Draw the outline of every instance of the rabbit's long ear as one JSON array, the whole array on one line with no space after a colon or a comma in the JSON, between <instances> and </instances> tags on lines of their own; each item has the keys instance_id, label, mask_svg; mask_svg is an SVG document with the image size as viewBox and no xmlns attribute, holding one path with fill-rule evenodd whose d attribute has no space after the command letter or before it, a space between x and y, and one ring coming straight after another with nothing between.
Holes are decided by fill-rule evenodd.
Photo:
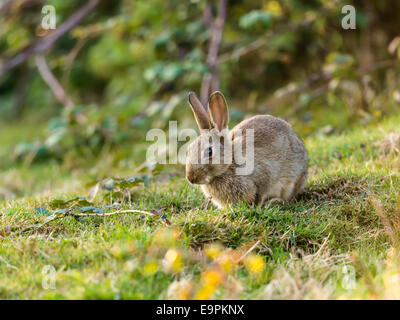
<instances>
[{"instance_id":1,"label":"rabbit's long ear","mask_svg":"<svg viewBox=\"0 0 400 320\"><path fill-rule=\"evenodd\" d=\"M197 123L200 130L206 129L210 129L210 125L206 109L202 104L197 97L195 93L191 92L190 92L188 96L189 103L191 107L195 117Z\"/></svg>"},{"instance_id":2,"label":"rabbit's long ear","mask_svg":"<svg viewBox=\"0 0 400 320\"><path fill-rule=\"evenodd\" d=\"M209 117L211 121L211 124L215 127L220 131L228 127L229 117L229 113L227 104L224 96L220 91L216 91L211 94L209 99L208 108Z\"/></svg>"}]
</instances>

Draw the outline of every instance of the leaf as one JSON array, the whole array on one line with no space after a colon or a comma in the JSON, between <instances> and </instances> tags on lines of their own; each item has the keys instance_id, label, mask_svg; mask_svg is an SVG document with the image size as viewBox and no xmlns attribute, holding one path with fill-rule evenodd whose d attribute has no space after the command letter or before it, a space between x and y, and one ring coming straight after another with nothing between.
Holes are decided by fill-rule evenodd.
<instances>
[{"instance_id":1,"label":"leaf","mask_svg":"<svg viewBox=\"0 0 400 320\"><path fill-rule=\"evenodd\" d=\"M91 212L96 208L92 206L86 206L88 207L83 207L78 210L83 213L86 212Z\"/></svg>"},{"instance_id":2,"label":"leaf","mask_svg":"<svg viewBox=\"0 0 400 320\"><path fill-rule=\"evenodd\" d=\"M129 179L122 180L118 185L119 187L124 188L130 188L138 185L143 182L143 179L138 177L134 179L133 180L128 178Z\"/></svg>"},{"instance_id":3,"label":"leaf","mask_svg":"<svg viewBox=\"0 0 400 320\"><path fill-rule=\"evenodd\" d=\"M151 177L146 175L143 180L144 186L146 187L150 184L151 180Z\"/></svg>"},{"instance_id":4,"label":"leaf","mask_svg":"<svg viewBox=\"0 0 400 320\"><path fill-rule=\"evenodd\" d=\"M64 128L54 131L46 140L45 143L44 143L46 147L51 148L53 148L60 144L60 143L65 136L67 132L66 131Z\"/></svg>"},{"instance_id":5,"label":"leaf","mask_svg":"<svg viewBox=\"0 0 400 320\"><path fill-rule=\"evenodd\" d=\"M103 207L106 209L113 209L116 207L112 205L104 205Z\"/></svg>"},{"instance_id":6,"label":"leaf","mask_svg":"<svg viewBox=\"0 0 400 320\"><path fill-rule=\"evenodd\" d=\"M273 15L269 12L265 12L258 10L254 10L246 14L241 17L239 22L239 26L244 29L248 29L254 26L259 23L263 26L266 27L270 27L272 24L273 19Z\"/></svg>"},{"instance_id":7,"label":"leaf","mask_svg":"<svg viewBox=\"0 0 400 320\"><path fill-rule=\"evenodd\" d=\"M49 204L50 207L54 209L55 208L63 208L67 206L68 204L68 202L64 200L54 199L56 200L52 200Z\"/></svg>"},{"instance_id":8,"label":"leaf","mask_svg":"<svg viewBox=\"0 0 400 320\"><path fill-rule=\"evenodd\" d=\"M99 181L95 180L90 182L89 182L85 184L86 189L87 188L91 188L97 185L98 183L99 185Z\"/></svg>"},{"instance_id":9,"label":"leaf","mask_svg":"<svg viewBox=\"0 0 400 320\"><path fill-rule=\"evenodd\" d=\"M66 213L70 210L66 209L56 209L58 210L54 210L53 213L56 215L61 215Z\"/></svg>"},{"instance_id":10,"label":"leaf","mask_svg":"<svg viewBox=\"0 0 400 320\"><path fill-rule=\"evenodd\" d=\"M85 213L92 212L102 214L100 213L104 213L104 210L99 208L97 208L93 206L86 206L88 207L83 207L79 209L80 212Z\"/></svg>"},{"instance_id":11,"label":"leaf","mask_svg":"<svg viewBox=\"0 0 400 320\"><path fill-rule=\"evenodd\" d=\"M164 167L165 166L161 164L156 162L150 161L143 163L140 167L138 171L140 173L142 173L142 176L144 180L145 173L150 173L153 175L155 175L162 171Z\"/></svg>"},{"instance_id":12,"label":"leaf","mask_svg":"<svg viewBox=\"0 0 400 320\"><path fill-rule=\"evenodd\" d=\"M44 215L49 215L47 216L51 215L51 212L48 210L44 208L38 207L36 207L34 208L37 213Z\"/></svg>"},{"instance_id":13,"label":"leaf","mask_svg":"<svg viewBox=\"0 0 400 320\"><path fill-rule=\"evenodd\" d=\"M57 208L71 208L75 206L83 207L84 206L90 206L93 204L87 200L86 199L85 197L78 197L68 200L61 200L57 199L53 200L49 203L49 206L54 209Z\"/></svg>"},{"instance_id":14,"label":"leaf","mask_svg":"<svg viewBox=\"0 0 400 320\"><path fill-rule=\"evenodd\" d=\"M176 80L183 72L183 68L182 64L178 63L172 63L164 67L162 74L162 79L167 82L170 82Z\"/></svg>"},{"instance_id":15,"label":"leaf","mask_svg":"<svg viewBox=\"0 0 400 320\"><path fill-rule=\"evenodd\" d=\"M166 47L166 46L170 40L172 35L172 33L170 30L166 30L160 35L156 38L154 44L156 48L162 48Z\"/></svg>"},{"instance_id":16,"label":"leaf","mask_svg":"<svg viewBox=\"0 0 400 320\"><path fill-rule=\"evenodd\" d=\"M119 191L113 191L109 192L103 197L108 201L112 199L113 201L122 199L123 197L123 193Z\"/></svg>"},{"instance_id":17,"label":"leaf","mask_svg":"<svg viewBox=\"0 0 400 320\"><path fill-rule=\"evenodd\" d=\"M161 170L163 170L165 166L161 164L157 163L151 170L151 173L154 175L159 173L163 171Z\"/></svg>"},{"instance_id":18,"label":"leaf","mask_svg":"<svg viewBox=\"0 0 400 320\"><path fill-rule=\"evenodd\" d=\"M300 103L301 107L307 107L305 106L309 105L311 99L310 94L306 93L304 93L300 95Z\"/></svg>"},{"instance_id":19,"label":"leaf","mask_svg":"<svg viewBox=\"0 0 400 320\"><path fill-rule=\"evenodd\" d=\"M348 72L354 64L355 60L353 56L348 54L344 54L337 52L331 52L326 58L327 63L325 64L324 69L327 72L338 74Z\"/></svg>"},{"instance_id":20,"label":"leaf","mask_svg":"<svg viewBox=\"0 0 400 320\"><path fill-rule=\"evenodd\" d=\"M103 182L102 187L102 188L110 191L114 189L115 187L115 179L111 178Z\"/></svg>"},{"instance_id":21,"label":"leaf","mask_svg":"<svg viewBox=\"0 0 400 320\"><path fill-rule=\"evenodd\" d=\"M79 199L77 203L77 205L82 206L80 207L85 206L91 206L92 204L92 203L85 199Z\"/></svg>"}]
</instances>

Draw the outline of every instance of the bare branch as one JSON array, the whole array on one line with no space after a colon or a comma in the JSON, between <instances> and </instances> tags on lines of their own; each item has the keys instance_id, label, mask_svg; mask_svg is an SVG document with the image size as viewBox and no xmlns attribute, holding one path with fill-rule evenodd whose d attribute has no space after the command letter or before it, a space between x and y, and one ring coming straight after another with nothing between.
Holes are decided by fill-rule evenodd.
<instances>
[{"instance_id":1,"label":"bare branch","mask_svg":"<svg viewBox=\"0 0 400 320\"><path fill-rule=\"evenodd\" d=\"M238 263L240 262L250 253L259 245L261 241L259 239L255 244L240 257L236 262Z\"/></svg>"},{"instance_id":2,"label":"bare branch","mask_svg":"<svg viewBox=\"0 0 400 320\"><path fill-rule=\"evenodd\" d=\"M53 74L48 66L44 56L42 55L37 55L35 58L36 65L43 79L51 89L56 98L60 103L64 104L66 108L70 110L73 109L74 105L73 101L69 97L56 78Z\"/></svg>"},{"instance_id":3,"label":"bare branch","mask_svg":"<svg viewBox=\"0 0 400 320\"><path fill-rule=\"evenodd\" d=\"M203 22L208 29L211 29L213 25L213 17L212 10L210 2L206 2L203 13Z\"/></svg>"},{"instance_id":4,"label":"bare branch","mask_svg":"<svg viewBox=\"0 0 400 320\"><path fill-rule=\"evenodd\" d=\"M64 69L65 70L62 82L65 88L66 86L67 88L67 83L73 64L80 51L88 41L88 38L83 38L78 41L68 55L66 61Z\"/></svg>"},{"instance_id":5,"label":"bare branch","mask_svg":"<svg viewBox=\"0 0 400 320\"><path fill-rule=\"evenodd\" d=\"M217 16L215 20L211 25L211 32L212 32L210 41L208 54L207 59L207 63L210 69L210 73L204 76L200 95L202 104L206 106L210 91L215 91L219 89L218 59L218 54L219 50L222 40L222 36L226 18L227 0L218 0L218 9ZM208 3L205 8L205 12L204 15L205 19L210 20L209 16L211 13L211 8ZM210 25L210 21L206 21L206 24Z\"/></svg>"},{"instance_id":6,"label":"bare branch","mask_svg":"<svg viewBox=\"0 0 400 320\"><path fill-rule=\"evenodd\" d=\"M31 56L36 54L40 54L47 50L51 48L58 39L63 35L69 31L75 26L88 14L98 5L101 0L89 0L87 4L82 7L68 20L48 36L38 41L35 41L29 45L12 58L4 62L0 67L0 76L14 68L22 63Z\"/></svg>"}]
</instances>

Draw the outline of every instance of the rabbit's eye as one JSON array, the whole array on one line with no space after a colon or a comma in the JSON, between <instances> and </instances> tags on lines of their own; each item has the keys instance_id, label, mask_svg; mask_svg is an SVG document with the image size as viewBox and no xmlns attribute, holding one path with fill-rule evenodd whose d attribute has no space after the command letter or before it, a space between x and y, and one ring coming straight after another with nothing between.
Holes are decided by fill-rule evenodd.
<instances>
[{"instance_id":1,"label":"rabbit's eye","mask_svg":"<svg viewBox=\"0 0 400 320\"><path fill-rule=\"evenodd\" d=\"M208 157L211 157L212 155L212 147L208 147L210 148L206 148L204 151L204 155Z\"/></svg>"}]
</instances>

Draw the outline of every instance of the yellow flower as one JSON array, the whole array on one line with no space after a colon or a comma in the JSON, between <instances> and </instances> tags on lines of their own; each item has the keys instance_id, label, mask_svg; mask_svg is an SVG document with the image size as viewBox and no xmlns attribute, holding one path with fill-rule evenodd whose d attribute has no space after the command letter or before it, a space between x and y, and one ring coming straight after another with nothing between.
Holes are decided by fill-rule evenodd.
<instances>
[{"instance_id":1,"label":"yellow flower","mask_svg":"<svg viewBox=\"0 0 400 320\"><path fill-rule=\"evenodd\" d=\"M153 261L148 262L144 267L143 269L143 273L146 275L153 275L157 270L158 269L157 262L153 260Z\"/></svg>"},{"instance_id":2,"label":"yellow flower","mask_svg":"<svg viewBox=\"0 0 400 320\"><path fill-rule=\"evenodd\" d=\"M179 232L177 229L169 228L167 229L160 229L156 231L153 238L154 244L157 244L161 246L170 246L175 245L177 240L179 237Z\"/></svg>"},{"instance_id":3,"label":"yellow flower","mask_svg":"<svg viewBox=\"0 0 400 320\"><path fill-rule=\"evenodd\" d=\"M246 267L249 271L250 272L254 274L258 274L264 270L265 268L265 263L264 258L258 255L256 255L252 254L254 255L249 255L249 256L245 258L244 263Z\"/></svg>"},{"instance_id":4,"label":"yellow flower","mask_svg":"<svg viewBox=\"0 0 400 320\"><path fill-rule=\"evenodd\" d=\"M220 254L222 250L222 249L221 245L217 244L210 244L212 245L208 245L204 250L207 257L211 259L216 259Z\"/></svg>"},{"instance_id":5,"label":"yellow flower","mask_svg":"<svg viewBox=\"0 0 400 320\"><path fill-rule=\"evenodd\" d=\"M400 299L400 274L397 272L393 270L386 270L383 275L383 279L385 288L385 298L388 299Z\"/></svg>"},{"instance_id":6,"label":"yellow flower","mask_svg":"<svg viewBox=\"0 0 400 320\"><path fill-rule=\"evenodd\" d=\"M266 6L266 10L275 16L281 16L282 14L282 8L279 3L278 1L269 1Z\"/></svg>"},{"instance_id":7,"label":"yellow flower","mask_svg":"<svg viewBox=\"0 0 400 320\"><path fill-rule=\"evenodd\" d=\"M220 273L216 271L212 270L208 270L203 272L201 277L203 282L205 286L214 287L214 288L219 284L221 283L222 279L222 277Z\"/></svg>"},{"instance_id":8,"label":"yellow flower","mask_svg":"<svg viewBox=\"0 0 400 320\"><path fill-rule=\"evenodd\" d=\"M220 266L221 270L227 273L230 273L234 268L236 264L237 259L235 259L235 255L234 252L229 251L225 251L218 257L217 261L219 266Z\"/></svg>"},{"instance_id":9,"label":"yellow flower","mask_svg":"<svg viewBox=\"0 0 400 320\"><path fill-rule=\"evenodd\" d=\"M173 270L175 272L179 272L183 269L182 258L180 254L177 250L173 249L170 249L166 252L165 257L165 258L167 269Z\"/></svg>"},{"instance_id":10,"label":"yellow flower","mask_svg":"<svg viewBox=\"0 0 400 320\"><path fill-rule=\"evenodd\" d=\"M195 295L195 299L200 300L206 300L210 299L210 298L215 291L218 285L221 283L222 279L222 275L218 272L214 270L205 270L207 271L203 271L201 275L201 279L202 285Z\"/></svg>"},{"instance_id":11,"label":"yellow flower","mask_svg":"<svg viewBox=\"0 0 400 320\"><path fill-rule=\"evenodd\" d=\"M215 289L215 288L207 286L204 286L198 290L195 296L195 299L198 300L209 300L212 294L214 293Z\"/></svg>"}]
</instances>

